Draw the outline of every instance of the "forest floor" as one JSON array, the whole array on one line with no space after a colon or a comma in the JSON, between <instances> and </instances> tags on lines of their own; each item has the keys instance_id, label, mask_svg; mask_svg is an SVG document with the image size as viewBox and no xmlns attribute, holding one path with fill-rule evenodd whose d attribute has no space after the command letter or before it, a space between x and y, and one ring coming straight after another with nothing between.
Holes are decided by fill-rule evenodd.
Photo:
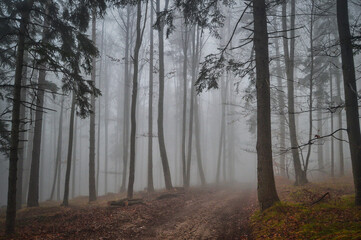
<instances>
[{"instance_id":1,"label":"forest floor","mask_svg":"<svg viewBox=\"0 0 361 240\"><path fill-rule=\"evenodd\" d=\"M9 239L251 239L250 217L257 207L256 203L256 192L247 187L239 186L226 186L218 187L210 186L203 188L192 188L186 191L182 188L176 188L171 191L160 191L150 195L144 192L137 193L134 198L143 198L144 203L130 206L110 206L108 201L118 200L126 196L119 194L110 194L99 197L95 203L88 203L87 197L77 197L69 202L70 207L61 207L59 202L50 201L41 203L39 207L22 209L17 213L16 234ZM4 213L0 214L0 239L5 238L4 233Z\"/></svg>"},{"instance_id":2,"label":"forest floor","mask_svg":"<svg viewBox=\"0 0 361 240\"><path fill-rule=\"evenodd\" d=\"M314 239L321 240L343 239L351 240L349 239L361 240L361 207L356 207L354 203L354 189L351 174L348 174L349 177L335 178L329 178L318 182L314 181L302 186L294 186L292 182L286 179L278 178L276 179L278 194L280 198L281 202L268 209L261 213L258 209L251 218L252 234L255 239L284 239L293 240L305 239L309 240Z\"/></svg>"}]
</instances>

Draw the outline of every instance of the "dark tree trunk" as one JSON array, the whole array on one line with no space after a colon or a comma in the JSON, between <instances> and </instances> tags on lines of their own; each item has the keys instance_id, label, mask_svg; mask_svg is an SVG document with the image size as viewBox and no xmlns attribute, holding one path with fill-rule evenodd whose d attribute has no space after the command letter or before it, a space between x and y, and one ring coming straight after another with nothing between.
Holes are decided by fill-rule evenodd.
<instances>
[{"instance_id":1,"label":"dark tree trunk","mask_svg":"<svg viewBox=\"0 0 361 240\"><path fill-rule=\"evenodd\" d=\"M62 205L67 206L68 206L69 195L70 175L71 170L73 143L74 125L75 109L76 97L74 92L73 92L71 108L70 120L69 129L69 138L68 145L67 160L66 173L65 177L64 194L63 201Z\"/></svg>"},{"instance_id":2,"label":"dark tree trunk","mask_svg":"<svg viewBox=\"0 0 361 240\"><path fill-rule=\"evenodd\" d=\"M60 180L58 174L60 174L59 168L61 168L61 161L62 143L62 138L63 114L64 98L62 95L61 104L60 114L58 131L57 148L56 156L55 169L53 183L51 193L50 200L53 200L54 198L56 180L58 176L58 185Z\"/></svg>"},{"instance_id":3,"label":"dark tree trunk","mask_svg":"<svg viewBox=\"0 0 361 240\"><path fill-rule=\"evenodd\" d=\"M158 32L159 48L159 90L158 113L158 136L160 152L163 169L166 189L172 189L172 184L169 166L166 149L165 144L163 124L163 117L164 95L164 80L165 76L164 63L164 41L163 37L164 27L164 22L159 28ZM156 5L157 17L160 13L160 0L157 0ZM165 0L165 6L164 10L168 9L169 0Z\"/></svg>"},{"instance_id":4,"label":"dark tree trunk","mask_svg":"<svg viewBox=\"0 0 361 240\"><path fill-rule=\"evenodd\" d=\"M340 167L339 171L340 176L344 176L344 164L343 141L339 141L339 167ZM340 77L339 72L336 73L336 78L337 94L339 101L340 99L339 104L341 104L341 98L342 100L341 93L341 85L342 83ZM341 129L343 124L342 123L342 110L340 109L338 113L338 128ZM338 139L343 139L343 131L339 131Z\"/></svg>"},{"instance_id":5,"label":"dark tree trunk","mask_svg":"<svg viewBox=\"0 0 361 240\"><path fill-rule=\"evenodd\" d=\"M77 158L76 160L77 146L77 125L78 120L76 116L75 117L75 121L74 126L75 132L74 130L73 149L72 154L73 152L72 162L73 166L72 175L72 192L71 194L72 198L75 198L75 194L76 194L75 190L76 182L76 164Z\"/></svg>"},{"instance_id":6,"label":"dark tree trunk","mask_svg":"<svg viewBox=\"0 0 361 240\"><path fill-rule=\"evenodd\" d=\"M191 89L190 98L191 96L190 103L189 116L188 143L187 164L187 177L185 186L188 187L190 186L190 176L191 166L192 150L193 130L194 101L194 97L195 93L194 91L195 85L194 87L195 82L196 58L197 58L196 53L196 41L195 26L193 26L192 39L192 65L191 72L192 76L191 81Z\"/></svg>"},{"instance_id":7,"label":"dark tree trunk","mask_svg":"<svg viewBox=\"0 0 361 240\"><path fill-rule=\"evenodd\" d=\"M153 71L154 65L153 61L154 49L154 44L153 29L154 21L153 17L154 13L153 6L153 1L150 1L150 49L149 72L149 103L148 107L149 111L148 122L148 135L149 133L148 140L148 171L147 188L148 192L154 192L153 177L153 123L153 111L152 107L153 103Z\"/></svg>"},{"instance_id":8,"label":"dark tree trunk","mask_svg":"<svg viewBox=\"0 0 361 240\"><path fill-rule=\"evenodd\" d=\"M186 160L186 130L187 100L187 79L188 59L188 30L187 26L183 26L185 27L184 35L184 39L182 40L183 50L183 104L182 125L182 144L181 149L182 147L182 168L183 186L186 186L186 181L187 177L186 172L187 174L186 167L187 169Z\"/></svg>"},{"instance_id":9,"label":"dark tree trunk","mask_svg":"<svg viewBox=\"0 0 361 240\"><path fill-rule=\"evenodd\" d=\"M133 199L133 191L135 172L135 157L136 151L135 153L136 145L136 107L137 103L138 83L139 54L142 40L141 27L141 0L138 0L137 7L137 12L136 35L136 40L134 52L134 58L133 62L134 66L133 85L132 93L131 112L131 129L130 140L131 138L130 145L130 162L129 175L128 190L127 194L128 198Z\"/></svg>"},{"instance_id":10,"label":"dark tree trunk","mask_svg":"<svg viewBox=\"0 0 361 240\"><path fill-rule=\"evenodd\" d=\"M24 10L21 14L19 37L17 47L17 52L15 70L15 76L13 98L12 120L11 131L10 154L9 168L8 189L8 194L6 216L6 233L9 234L13 233L15 230L16 206L16 192L17 170L18 153L19 139L20 115L21 95L21 88L23 62L25 46L25 37L28 23L29 19L30 11L34 3L35 2L30 0L25 2Z\"/></svg>"},{"instance_id":11,"label":"dark tree trunk","mask_svg":"<svg viewBox=\"0 0 361 240\"><path fill-rule=\"evenodd\" d=\"M20 143L19 141L18 163L17 177L16 198L17 198L16 203L16 208L17 210L21 209L22 202L23 196L22 197L23 187L23 171L25 156L25 121L26 117L25 106L21 103L20 110L20 123L19 130L20 128L19 137ZM25 87L27 80L27 67L26 67L28 60L28 52L24 52L24 66L22 70L22 76L21 85ZM22 102L26 101L26 88L22 88L21 91L21 100Z\"/></svg>"},{"instance_id":12,"label":"dark tree trunk","mask_svg":"<svg viewBox=\"0 0 361 240\"><path fill-rule=\"evenodd\" d=\"M270 96L269 58L268 53L268 44L267 21L265 0L254 0L253 5L254 27L254 42L256 57L256 78L257 100L257 163L258 185L258 199L261 209L264 210L272 206L275 202L279 201L275 185L272 160L271 125Z\"/></svg>"},{"instance_id":13,"label":"dark tree trunk","mask_svg":"<svg viewBox=\"0 0 361 240\"><path fill-rule=\"evenodd\" d=\"M350 150L355 189L355 204L359 206L361 203L361 142L358 107L358 97L357 93L355 71L351 38L348 11L348 2L343 0L337 0L337 17L339 37L340 38L341 52L342 66L344 82L345 101L346 109L346 115L348 134Z\"/></svg>"},{"instance_id":14,"label":"dark tree trunk","mask_svg":"<svg viewBox=\"0 0 361 240\"><path fill-rule=\"evenodd\" d=\"M308 182L306 177L306 173L302 169L298 148L298 143L297 139L296 126L294 104L294 65L295 43L295 0L291 0L291 30L290 51L288 45L287 31L286 12L287 3L288 2L284 1L282 7L282 22L284 37L283 35L283 40L285 60L287 80L288 104L289 129L293 160L295 172L295 179L296 177L295 185L302 185Z\"/></svg>"},{"instance_id":15,"label":"dark tree trunk","mask_svg":"<svg viewBox=\"0 0 361 240\"><path fill-rule=\"evenodd\" d=\"M37 99L36 103L35 124L33 143L32 158L30 174L29 187L27 206L30 207L39 206L39 176L40 160L40 156L42 137L43 120L44 102L46 78L46 66L40 64L40 67L37 88ZM45 17L42 38L43 43L46 44L47 40L47 28L49 24L48 19Z\"/></svg>"},{"instance_id":16,"label":"dark tree trunk","mask_svg":"<svg viewBox=\"0 0 361 240\"><path fill-rule=\"evenodd\" d=\"M90 138L89 155L89 202L95 201L96 199L96 195L95 174L95 97L92 93L91 98L91 108L92 112L90 115L90 130L89 134ZM96 14L95 9L93 9L92 16L92 40L94 44L95 46L96 44ZM93 57L92 62L92 67L91 80L95 85L96 71L96 59L97 58Z\"/></svg>"},{"instance_id":17,"label":"dark tree trunk","mask_svg":"<svg viewBox=\"0 0 361 240\"><path fill-rule=\"evenodd\" d=\"M129 104L131 84L130 80L129 67L129 41L131 28L130 27L130 6L127 6L127 23L126 28L125 51L125 55L124 59L125 63L124 68L124 79L125 83L124 92L124 116L123 139L123 163L122 184L120 190L120 192L124 192L126 189L126 183L128 167L127 168L128 162L129 140Z\"/></svg>"}]
</instances>

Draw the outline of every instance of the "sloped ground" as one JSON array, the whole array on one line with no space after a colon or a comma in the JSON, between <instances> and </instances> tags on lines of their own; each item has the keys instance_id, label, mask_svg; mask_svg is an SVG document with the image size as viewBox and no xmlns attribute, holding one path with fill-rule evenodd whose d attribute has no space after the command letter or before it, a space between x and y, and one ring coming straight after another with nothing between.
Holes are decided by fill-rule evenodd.
<instances>
[{"instance_id":1,"label":"sloped ground","mask_svg":"<svg viewBox=\"0 0 361 240\"><path fill-rule=\"evenodd\" d=\"M151 195L144 193L138 193L135 197L140 197L144 199L144 204L122 207L109 206L108 201L123 198L122 195L109 195L100 197L96 203L88 204L85 196L70 201L70 207L60 207L58 202L45 202L38 208L30 208L19 211L17 218L17 233L9 239L251 239L250 233L249 218L256 207L256 197L255 192L240 186L236 187L217 187L193 188L189 190L177 189L167 192L158 192ZM0 238L4 238L4 215L2 214L0 220ZM165 198L158 199L161 195Z\"/></svg>"}]
</instances>

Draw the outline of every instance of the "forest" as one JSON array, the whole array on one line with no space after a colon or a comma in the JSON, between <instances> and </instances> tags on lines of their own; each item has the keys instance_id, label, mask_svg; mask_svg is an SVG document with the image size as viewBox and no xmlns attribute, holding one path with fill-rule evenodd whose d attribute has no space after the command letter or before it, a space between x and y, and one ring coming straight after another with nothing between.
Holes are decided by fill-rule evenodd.
<instances>
[{"instance_id":1,"label":"forest","mask_svg":"<svg viewBox=\"0 0 361 240\"><path fill-rule=\"evenodd\" d=\"M361 98L361 0L49 0L0 0L0 239L361 239L361 139L359 109Z\"/></svg>"}]
</instances>

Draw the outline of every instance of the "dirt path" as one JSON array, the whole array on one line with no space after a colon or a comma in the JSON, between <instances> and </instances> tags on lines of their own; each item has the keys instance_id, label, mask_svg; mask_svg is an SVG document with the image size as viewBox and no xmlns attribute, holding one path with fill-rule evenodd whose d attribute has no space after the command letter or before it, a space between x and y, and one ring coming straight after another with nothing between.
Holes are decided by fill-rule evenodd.
<instances>
[{"instance_id":1,"label":"dirt path","mask_svg":"<svg viewBox=\"0 0 361 240\"><path fill-rule=\"evenodd\" d=\"M159 192L150 196L144 193L137 196L145 198L145 204L125 207L114 207L108 206L105 199L99 200L97 204L75 205L67 208L55 206L25 209L18 214L18 224L17 235L12 239L251 239L248 219L255 207L255 192L240 187L222 188L197 188L185 191L181 189L171 192ZM157 199L167 193L170 197L162 199ZM112 196L118 198L121 196Z\"/></svg>"}]
</instances>

